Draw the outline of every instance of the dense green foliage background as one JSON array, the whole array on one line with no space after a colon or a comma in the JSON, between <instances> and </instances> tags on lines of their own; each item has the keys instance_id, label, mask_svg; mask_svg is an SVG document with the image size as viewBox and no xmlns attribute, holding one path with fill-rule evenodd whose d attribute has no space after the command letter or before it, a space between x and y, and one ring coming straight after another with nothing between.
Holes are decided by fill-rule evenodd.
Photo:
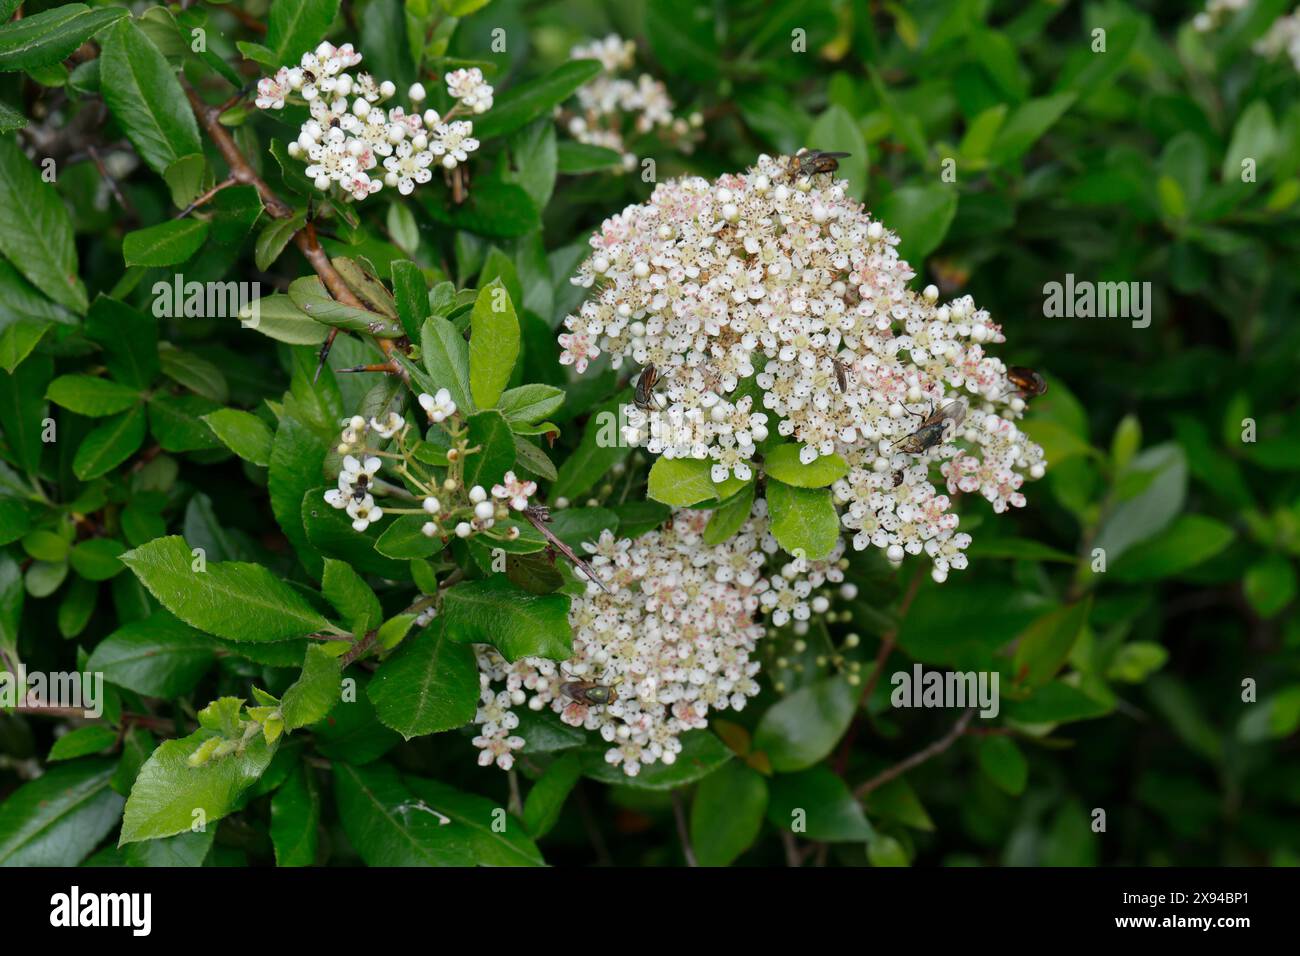
<instances>
[{"instance_id":1,"label":"dense green foliage background","mask_svg":"<svg viewBox=\"0 0 1300 956\"><path fill-rule=\"evenodd\" d=\"M702 862L754 864L1290 864L1300 861L1300 624L1294 611L1300 535L1300 418L1297 414L1300 78L1289 60L1260 57L1251 47L1288 3L1260 0L1207 35L1192 30L1189 3L584 1L346 0L327 36L354 42L379 71L408 82L457 60L484 62L500 98L561 68L572 45L615 32L638 41L640 67L665 81L681 114L702 113L702 138L689 153L645 137L630 148L656 160L656 178L741 171L758 156L811 146L852 152L842 170L872 211L903 237L903 255L947 297L968 292L1004 326L1003 359L1042 370L1051 388L1032 404L1025 429L1047 450L1048 477L1026 486L1029 507L996 519L981 501L963 504L963 527L975 530L971 567L905 599L918 568L856 556L848 573L860 591L795 654L791 634L771 638L761 698L715 726L698 759L629 786L559 731L514 774L476 767L466 730L402 739L369 711L349 726L311 721L271 753L241 753L232 814L203 833L117 846L123 797L158 742L221 724L208 701L308 683L302 645L243 645L189 633L168 673L117 688L104 719L89 722L29 713L0 713L0 863L444 863L681 864L685 836ZM158 607L118 554L174 533L206 548L209 560L260 562L277 578L314 587L322 572L300 555L317 544L267 492L269 440L255 428L238 457L203 417L223 406L256 412L266 433L286 430L277 407L323 426L359 405L373 382L328 371L313 385L317 330L289 346L217 318L160 319L161 349L116 303L146 310L159 278L258 280L275 291L312 271L283 235L270 235L249 186L223 191L203 236L168 235L181 260L132 247L131 232L162 223L226 169L206 134L192 183L153 157L117 168L115 194L98 164L138 143L101 44L126 21L95 3L68 45L35 49L0 27L0 374L1 490L0 646L36 671L82 668L108 636ZM521 317L521 380L565 388L550 491L612 507L644 500L645 455L628 458L631 494L603 486L612 460L567 465L593 411L624 384L610 369L569 381L552 332L582 296L567 281L601 219L649 195L652 184L570 144L541 99L515 128L482 132L473 217L451 209L445 188L411 205L416 237L385 191L356 218L317 208L328 254L367 258L387 280L393 259L414 259L427 281L473 290L501 278ZM147 61L183 73L211 104L260 71L234 41L266 43L267 2L132 7ZM912 663L1035 675L995 727L948 740L955 712L892 710L887 675ZM1044 284L1079 279L1151 283L1151 322L1044 316ZM828 703L827 642L868 675L885 636L898 639L862 717ZM290 127L239 107L224 117L240 147L280 195L299 198L269 146ZM103 373L115 387L64 401L46 391L55 375ZM944 750L856 801L850 789L939 740ZM453 847L410 807L425 800L473 832ZM173 151L203 134L180 101L161 140ZM330 369L380 360L373 344L341 335ZM523 812L504 839L483 828L496 806ZM410 602L406 590L376 587L386 617ZM373 552L355 565L373 584L392 560ZM207 29L208 53L194 54L182 38L194 24ZM810 808L808 832L788 832L793 807ZM65 208L76 247L56 248ZM42 157L58 161L54 186L39 179ZM46 414L57 420L57 442L39 440ZM648 513L619 510L625 533ZM23 3L24 20L59 5Z\"/></svg>"}]
</instances>

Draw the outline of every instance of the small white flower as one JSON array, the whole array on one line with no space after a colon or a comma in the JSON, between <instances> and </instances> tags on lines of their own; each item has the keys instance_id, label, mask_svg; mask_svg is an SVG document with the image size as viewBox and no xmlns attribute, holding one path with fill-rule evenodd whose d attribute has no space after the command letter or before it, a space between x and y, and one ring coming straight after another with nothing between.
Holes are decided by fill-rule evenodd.
<instances>
[{"instance_id":1,"label":"small white flower","mask_svg":"<svg viewBox=\"0 0 1300 956\"><path fill-rule=\"evenodd\" d=\"M382 422L375 418L370 419L370 427L384 439L390 439L405 427L405 422L402 416L396 412L390 412Z\"/></svg>"},{"instance_id":2,"label":"small white flower","mask_svg":"<svg viewBox=\"0 0 1300 956\"><path fill-rule=\"evenodd\" d=\"M421 393L418 397L418 402L425 411L430 421L438 424L457 412L457 407L451 398L449 390L441 387L434 396L427 393Z\"/></svg>"},{"instance_id":3,"label":"small white flower","mask_svg":"<svg viewBox=\"0 0 1300 956\"><path fill-rule=\"evenodd\" d=\"M537 484L532 481L520 481L512 470L503 476L503 483L492 486L492 495L497 498L508 500L511 507L520 512L528 507L528 499L537 492Z\"/></svg>"},{"instance_id":4,"label":"small white flower","mask_svg":"<svg viewBox=\"0 0 1300 956\"><path fill-rule=\"evenodd\" d=\"M352 500L346 504L346 513L353 519L352 526L357 532L364 532L370 524L377 521L383 517L383 510L376 505L372 496L368 494L360 501Z\"/></svg>"},{"instance_id":5,"label":"small white flower","mask_svg":"<svg viewBox=\"0 0 1300 956\"><path fill-rule=\"evenodd\" d=\"M493 106L493 87L485 82L480 68L458 69L449 73L445 77L449 95L475 114L482 114Z\"/></svg>"}]
</instances>

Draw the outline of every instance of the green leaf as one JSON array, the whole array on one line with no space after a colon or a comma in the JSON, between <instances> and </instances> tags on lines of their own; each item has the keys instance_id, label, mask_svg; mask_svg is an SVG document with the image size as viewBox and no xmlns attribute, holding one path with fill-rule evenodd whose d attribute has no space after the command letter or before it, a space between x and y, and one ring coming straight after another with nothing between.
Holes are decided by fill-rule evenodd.
<instances>
[{"instance_id":1,"label":"green leaf","mask_svg":"<svg viewBox=\"0 0 1300 956\"><path fill-rule=\"evenodd\" d=\"M122 555L121 559L170 612L198 629L234 641L266 642L293 639L327 628L330 624L301 596L264 566L240 562L209 562L203 572L191 569L195 559L185 539L175 535L157 539Z\"/></svg>"},{"instance_id":2,"label":"green leaf","mask_svg":"<svg viewBox=\"0 0 1300 956\"><path fill-rule=\"evenodd\" d=\"M383 610L373 590L346 562L325 558L322 580L322 592L339 613L349 624L354 635L360 637L379 626L383 616Z\"/></svg>"},{"instance_id":3,"label":"green leaf","mask_svg":"<svg viewBox=\"0 0 1300 956\"><path fill-rule=\"evenodd\" d=\"M101 753L116 743L118 733L110 727L103 724L95 724L77 728L57 738L46 760L52 763Z\"/></svg>"},{"instance_id":4,"label":"green leaf","mask_svg":"<svg viewBox=\"0 0 1300 956\"><path fill-rule=\"evenodd\" d=\"M588 419L578 447L561 465L551 490L552 498L565 497L574 498L586 492L604 478L609 471L631 453L631 447L621 440L619 432L619 407L630 399L630 394L624 391L595 409Z\"/></svg>"},{"instance_id":5,"label":"green leaf","mask_svg":"<svg viewBox=\"0 0 1300 956\"><path fill-rule=\"evenodd\" d=\"M581 775L581 762L576 754L568 753L560 756L551 763L530 789L524 804L524 821L529 834L535 839L540 839L553 828L559 817L568 796Z\"/></svg>"},{"instance_id":6,"label":"green leaf","mask_svg":"<svg viewBox=\"0 0 1300 956\"><path fill-rule=\"evenodd\" d=\"M1067 92L1029 100L1017 107L1004 124L989 153L990 162L1001 164L1018 158L1030 149L1059 119L1075 101L1076 93Z\"/></svg>"},{"instance_id":7,"label":"green leaf","mask_svg":"<svg viewBox=\"0 0 1300 956\"><path fill-rule=\"evenodd\" d=\"M823 455L806 465L801 462L799 456L801 446L794 443L782 443L765 454L763 468L768 475L788 485L804 488L824 488L848 474L848 463L838 454Z\"/></svg>"},{"instance_id":8,"label":"green leaf","mask_svg":"<svg viewBox=\"0 0 1300 956\"><path fill-rule=\"evenodd\" d=\"M30 283L55 302L79 314L86 311L88 300L84 286L78 276L78 260L68 211L53 184L45 182L13 136L0 137L0 252Z\"/></svg>"},{"instance_id":9,"label":"green leaf","mask_svg":"<svg viewBox=\"0 0 1300 956\"><path fill-rule=\"evenodd\" d=\"M416 264L408 260L394 260L390 267L394 295L401 324L408 338L414 341L419 341L423 324L430 314L429 291L424 274ZM404 209L407 207L394 204L390 209Z\"/></svg>"},{"instance_id":10,"label":"green leaf","mask_svg":"<svg viewBox=\"0 0 1300 956\"><path fill-rule=\"evenodd\" d=\"M270 833L277 866L286 867L310 866L315 863L318 849L321 808L320 794L313 771L305 764L299 763L272 797Z\"/></svg>"},{"instance_id":11,"label":"green leaf","mask_svg":"<svg viewBox=\"0 0 1300 956\"><path fill-rule=\"evenodd\" d=\"M202 831L181 833L171 837L134 843L122 851L127 866L135 867L166 868L170 869L200 867L207 858L215 841L216 828L209 828Z\"/></svg>"},{"instance_id":12,"label":"green leaf","mask_svg":"<svg viewBox=\"0 0 1300 956\"><path fill-rule=\"evenodd\" d=\"M453 729L469 723L474 719L479 699L480 687L477 663L472 647L451 642L444 634L443 619L439 618L429 627L403 642L394 654L379 667L366 690L380 720L407 739Z\"/></svg>"},{"instance_id":13,"label":"green leaf","mask_svg":"<svg viewBox=\"0 0 1300 956\"><path fill-rule=\"evenodd\" d=\"M1224 183L1241 183L1244 160L1253 160L1258 170L1262 170L1276 149L1278 137L1277 128L1267 101L1261 98L1253 102L1242 112L1235 125L1230 143L1225 153L1221 170L1221 178Z\"/></svg>"},{"instance_id":14,"label":"green leaf","mask_svg":"<svg viewBox=\"0 0 1300 956\"><path fill-rule=\"evenodd\" d=\"M288 294L294 305L304 313L321 323L350 331L394 339L403 334L400 325L379 313L343 304L333 298L317 276L303 276L290 284Z\"/></svg>"},{"instance_id":15,"label":"green leaf","mask_svg":"<svg viewBox=\"0 0 1300 956\"><path fill-rule=\"evenodd\" d=\"M159 370L157 324L155 319L117 300L100 295L91 306L86 321L85 334L103 349L106 363L114 379L123 384L141 389L148 387Z\"/></svg>"},{"instance_id":16,"label":"green leaf","mask_svg":"<svg viewBox=\"0 0 1300 956\"><path fill-rule=\"evenodd\" d=\"M1122 555L1110 570L1119 581L1132 582L1161 580L1187 570L1208 560L1228 546L1234 540L1235 532L1230 526L1202 515L1181 515L1168 528L1151 538L1134 546Z\"/></svg>"},{"instance_id":17,"label":"green leaf","mask_svg":"<svg viewBox=\"0 0 1300 956\"><path fill-rule=\"evenodd\" d=\"M24 17L0 27L0 72L24 71L58 64L103 28L128 15L129 11L122 7L91 9L82 3L71 3Z\"/></svg>"},{"instance_id":18,"label":"green leaf","mask_svg":"<svg viewBox=\"0 0 1300 956\"><path fill-rule=\"evenodd\" d=\"M318 644L313 644L308 647L299 679L284 692L281 704L285 731L289 732L324 719L341 698L341 677L339 661Z\"/></svg>"},{"instance_id":19,"label":"green leaf","mask_svg":"<svg viewBox=\"0 0 1300 956\"><path fill-rule=\"evenodd\" d=\"M444 545L440 538L431 538L423 534L422 529L428 518L417 515L401 515L392 522L374 542L375 550L387 557L399 560L407 560L428 557L442 550Z\"/></svg>"},{"instance_id":20,"label":"green leaf","mask_svg":"<svg viewBox=\"0 0 1300 956\"><path fill-rule=\"evenodd\" d=\"M444 595L443 616L447 639L456 643L482 643L494 645L506 659L512 662L524 657L541 657L564 661L572 655L572 636L567 617L570 603L568 596L560 594L536 595L523 590L500 575L483 580L464 582L449 589Z\"/></svg>"},{"instance_id":21,"label":"green leaf","mask_svg":"<svg viewBox=\"0 0 1300 956\"><path fill-rule=\"evenodd\" d=\"M1062 723L1098 717L1110 712L1111 706L1092 697L1077 688L1059 681L1052 681L1038 688L1028 700L1007 702L1003 708L1004 715L1009 719L1026 724Z\"/></svg>"},{"instance_id":22,"label":"green leaf","mask_svg":"<svg viewBox=\"0 0 1300 956\"><path fill-rule=\"evenodd\" d=\"M528 384L506 390L500 395L495 404L496 409L502 413L509 422L516 423L534 424L545 419L556 411L564 404L565 394L563 390L550 385L540 384Z\"/></svg>"},{"instance_id":23,"label":"green leaf","mask_svg":"<svg viewBox=\"0 0 1300 956\"><path fill-rule=\"evenodd\" d=\"M207 741L221 736L208 729L201 729L184 738L164 741L154 752L139 771L126 803L118 846L190 832L199 810L207 827L236 809L240 795L259 779L270 763L275 749L266 745L260 735L252 737L242 750L222 756L213 756L200 766L190 766L190 759Z\"/></svg>"},{"instance_id":24,"label":"green leaf","mask_svg":"<svg viewBox=\"0 0 1300 956\"><path fill-rule=\"evenodd\" d=\"M74 457L72 468L75 475L83 481L88 481L106 474L123 462L139 449L145 438L145 417L143 405L137 405L125 413L108 419L98 426L83 439Z\"/></svg>"},{"instance_id":25,"label":"green leaf","mask_svg":"<svg viewBox=\"0 0 1300 956\"><path fill-rule=\"evenodd\" d=\"M488 285L479 290L471 316L471 335L469 345L469 369L471 393L477 406L485 409L494 407L510 379L520 348L520 327L511 298L498 277Z\"/></svg>"},{"instance_id":26,"label":"green leaf","mask_svg":"<svg viewBox=\"0 0 1300 956\"><path fill-rule=\"evenodd\" d=\"M849 152L849 156L838 160L839 164L836 180L844 180L846 194L860 201L866 194L868 167L868 148L859 126L847 110L838 105L831 105L817 118L808 135L808 142L820 150Z\"/></svg>"},{"instance_id":27,"label":"green leaf","mask_svg":"<svg viewBox=\"0 0 1300 956\"><path fill-rule=\"evenodd\" d=\"M231 408L222 408L202 416L202 418L219 440L241 458L265 468L270 462L273 439L273 434L264 421L251 413Z\"/></svg>"},{"instance_id":28,"label":"green leaf","mask_svg":"<svg viewBox=\"0 0 1300 956\"><path fill-rule=\"evenodd\" d=\"M1086 625L1093 605L1091 597L1051 611L1036 620L1018 636L1013 666L1013 674L1017 683L1032 686L1040 685L1051 679L1064 663Z\"/></svg>"},{"instance_id":29,"label":"green leaf","mask_svg":"<svg viewBox=\"0 0 1300 956\"><path fill-rule=\"evenodd\" d=\"M16 654L18 632L25 596L23 574L19 564L7 550L0 550L0 648L10 655L11 660Z\"/></svg>"},{"instance_id":30,"label":"green leaf","mask_svg":"<svg viewBox=\"0 0 1300 956\"><path fill-rule=\"evenodd\" d=\"M999 788L1014 796L1020 795L1025 790L1028 774L1028 764L1024 756L1013 740L1006 736L988 736L980 742L978 756L980 767Z\"/></svg>"},{"instance_id":31,"label":"green leaf","mask_svg":"<svg viewBox=\"0 0 1300 956\"><path fill-rule=\"evenodd\" d=\"M649 475L647 492L650 498L673 507L684 507L707 501L718 501L729 497L741 488L742 483L731 478L721 484L715 484L711 478L712 462L690 458L667 459L661 456L654 462Z\"/></svg>"},{"instance_id":32,"label":"green leaf","mask_svg":"<svg viewBox=\"0 0 1300 956\"><path fill-rule=\"evenodd\" d=\"M769 783L770 798L767 809L768 820L775 826L810 840L822 842L862 842L870 838L873 832L860 803L852 794L844 780L826 765L817 765L798 773L775 775Z\"/></svg>"},{"instance_id":33,"label":"green leaf","mask_svg":"<svg viewBox=\"0 0 1300 956\"><path fill-rule=\"evenodd\" d=\"M229 386L223 373L217 365L189 351L185 351L164 342L159 346L159 357L163 374L181 386L212 402L223 403L229 399Z\"/></svg>"},{"instance_id":34,"label":"green leaf","mask_svg":"<svg viewBox=\"0 0 1300 956\"><path fill-rule=\"evenodd\" d=\"M829 489L811 489L794 487L771 478L767 483L766 496L769 508L771 532L781 547L791 554L800 554L808 560L818 560L830 554L839 538L839 520Z\"/></svg>"},{"instance_id":35,"label":"green leaf","mask_svg":"<svg viewBox=\"0 0 1300 956\"><path fill-rule=\"evenodd\" d=\"M303 228L306 221L306 210L303 209L286 218L271 219L258 235L254 249L254 261L259 270L266 271L275 262L296 233Z\"/></svg>"},{"instance_id":36,"label":"green leaf","mask_svg":"<svg viewBox=\"0 0 1300 956\"><path fill-rule=\"evenodd\" d=\"M707 776L697 785L691 809L690 822L691 842L700 866L727 866L752 845L761 828L768 800L768 786L762 775L739 761L731 761Z\"/></svg>"},{"instance_id":37,"label":"green leaf","mask_svg":"<svg viewBox=\"0 0 1300 956\"><path fill-rule=\"evenodd\" d=\"M211 641L195 630L165 612L157 612L147 618L127 623L113 632L96 646L85 667L92 672L102 672L106 681L148 697L175 698L190 693L214 662L216 649Z\"/></svg>"},{"instance_id":38,"label":"green leaf","mask_svg":"<svg viewBox=\"0 0 1300 956\"><path fill-rule=\"evenodd\" d=\"M471 398L469 356L469 346L450 321L437 317L431 317L424 322L421 333L422 360L435 388L447 388L460 413L465 416L471 414L477 409Z\"/></svg>"},{"instance_id":39,"label":"green leaf","mask_svg":"<svg viewBox=\"0 0 1300 956\"><path fill-rule=\"evenodd\" d=\"M203 416L217 409L217 403L198 395L181 395L153 394L148 405L150 429L164 451L181 452L219 448L220 444L203 420Z\"/></svg>"},{"instance_id":40,"label":"green leaf","mask_svg":"<svg viewBox=\"0 0 1300 956\"><path fill-rule=\"evenodd\" d=\"M683 76L698 84L708 84L716 77L722 60L718 30L719 24L712 8L689 0L648 0L645 11L645 26L646 34L656 58L663 66L667 74Z\"/></svg>"},{"instance_id":41,"label":"green leaf","mask_svg":"<svg viewBox=\"0 0 1300 956\"><path fill-rule=\"evenodd\" d=\"M583 175L600 172L614 172L623 170L623 155L615 150L569 140L562 140L557 143L557 173L565 175Z\"/></svg>"},{"instance_id":42,"label":"green leaf","mask_svg":"<svg viewBox=\"0 0 1300 956\"><path fill-rule=\"evenodd\" d=\"M481 450L466 457L462 476L466 487L481 485L486 491L502 480L505 473L512 468L516 460L515 437L502 415L494 409L471 416L468 422L468 441L471 448L477 447Z\"/></svg>"},{"instance_id":43,"label":"green leaf","mask_svg":"<svg viewBox=\"0 0 1300 956\"><path fill-rule=\"evenodd\" d=\"M1282 554L1271 554L1253 564L1247 569L1243 582L1243 591L1252 608L1263 618L1272 618L1290 604L1297 591L1296 573L1290 561Z\"/></svg>"},{"instance_id":44,"label":"green leaf","mask_svg":"<svg viewBox=\"0 0 1300 956\"><path fill-rule=\"evenodd\" d=\"M1187 469L1185 454L1177 444L1167 443L1147 449L1134 457L1125 475L1139 475L1143 481L1142 490L1117 504L1103 520L1093 542L1093 547L1104 549L1108 563L1117 563L1121 554L1138 543L1154 536L1167 528L1182 509L1186 493Z\"/></svg>"},{"instance_id":45,"label":"green leaf","mask_svg":"<svg viewBox=\"0 0 1300 956\"><path fill-rule=\"evenodd\" d=\"M544 76L511 88L495 97L493 108L474 122L475 136L482 141L513 132L539 117L550 114L554 107L566 100L579 88L601 72L601 65L595 60L569 60Z\"/></svg>"},{"instance_id":46,"label":"green leaf","mask_svg":"<svg viewBox=\"0 0 1300 956\"><path fill-rule=\"evenodd\" d=\"M261 297L254 301L240 318L242 327L253 329L277 341L292 345L321 345L330 332L330 328L301 311L285 293Z\"/></svg>"},{"instance_id":47,"label":"green leaf","mask_svg":"<svg viewBox=\"0 0 1300 956\"><path fill-rule=\"evenodd\" d=\"M761 718L754 734L753 749L767 753L774 769L780 772L798 771L814 765L829 754L848 727L857 708L858 692L841 677L820 680L795 691L773 705Z\"/></svg>"},{"instance_id":48,"label":"green leaf","mask_svg":"<svg viewBox=\"0 0 1300 956\"><path fill-rule=\"evenodd\" d=\"M715 510L703 535L704 544L713 545L722 543L738 532L751 515L756 489L755 483L749 482L734 496Z\"/></svg>"},{"instance_id":49,"label":"green leaf","mask_svg":"<svg viewBox=\"0 0 1300 956\"><path fill-rule=\"evenodd\" d=\"M955 185L933 184L925 186L905 186L891 192L877 207L876 214L886 227L897 233L900 239L898 247L899 255L910 263L919 264L942 243L956 215L958 196Z\"/></svg>"},{"instance_id":50,"label":"green leaf","mask_svg":"<svg viewBox=\"0 0 1300 956\"><path fill-rule=\"evenodd\" d=\"M123 240L123 256L126 266L162 267L186 262L202 247L208 235L209 223L203 220L188 219L172 220L150 227L127 233Z\"/></svg>"},{"instance_id":51,"label":"green leaf","mask_svg":"<svg viewBox=\"0 0 1300 956\"><path fill-rule=\"evenodd\" d=\"M6 134L26 127L28 123L27 117L4 102L0 102L0 134Z\"/></svg>"},{"instance_id":52,"label":"green leaf","mask_svg":"<svg viewBox=\"0 0 1300 956\"><path fill-rule=\"evenodd\" d=\"M82 415L100 417L120 413L135 404L141 398L136 390L108 379L87 375L71 374L58 377L51 382L45 396L56 404Z\"/></svg>"},{"instance_id":53,"label":"green leaf","mask_svg":"<svg viewBox=\"0 0 1300 956\"><path fill-rule=\"evenodd\" d=\"M338 13L340 0L274 0L270 7L266 44L272 52L272 59L275 65L296 66L303 53L313 50L325 36Z\"/></svg>"},{"instance_id":54,"label":"green leaf","mask_svg":"<svg viewBox=\"0 0 1300 956\"><path fill-rule=\"evenodd\" d=\"M660 761L642 766L638 774L629 777L620 767L608 763L604 755L609 748L604 744L591 745L578 752L583 765L584 776L606 784L623 786L633 789L659 791L672 790L704 778L731 759L734 754L709 730L688 731L680 737L682 748L672 765Z\"/></svg>"},{"instance_id":55,"label":"green leaf","mask_svg":"<svg viewBox=\"0 0 1300 956\"><path fill-rule=\"evenodd\" d=\"M10 793L0 805L0 866L70 867L79 864L111 830L120 817L124 800L108 786L114 770L111 762L96 760L80 760L51 768L39 777Z\"/></svg>"},{"instance_id":56,"label":"green leaf","mask_svg":"<svg viewBox=\"0 0 1300 956\"><path fill-rule=\"evenodd\" d=\"M179 159L202 151L197 124L186 96L165 57L134 22L126 20L115 25L104 37L101 57L101 90L109 109L144 162L161 177Z\"/></svg>"},{"instance_id":57,"label":"green leaf","mask_svg":"<svg viewBox=\"0 0 1300 956\"><path fill-rule=\"evenodd\" d=\"M44 422L48 415L48 406L44 398L52 373L52 362L48 356L38 356L19 365L12 373L0 373L0 428L3 432L13 461L26 472L35 473L39 470L41 458L45 447Z\"/></svg>"},{"instance_id":58,"label":"green leaf","mask_svg":"<svg viewBox=\"0 0 1300 956\"><path fill-rule=\"evenodd\" d=\"M72 550L69 556L69 561L73 569L82 577L91 581L103 581L114 577L124 569L119 557L126 547L119 540L108 538L92 538L78 543Z\"/></svg>"},{"instance_id":59,"label":"green leaf","mask_svg":"<svg viewBox=\"0 0 1300 956\"><path fill-rule=\"evenodd\" d=\"M273 440L268 476L268 486L273 514L298 554L305 568L316 577L322 569L321 557L308 539L303 518L304 495L322 481L325 458L331 444L322 435L292 416L286 415L281 418ZM312 504L323 506L323 499Z\"/></svg>"},{"instance_id":60,"label":"green leaf","mask_svg":"<svg viewBox=\"0 0 1300 956\"><path fill-rule=\"evenodd\" d=\"M497 833L492 824L499 818L496 803L431 781L400 777L388 764L361 768L339 763L335 768L335 797L347 837L369 866L429 866L540 865L543 861L534 844L522 832L522 823L506 817L506 831Z\"/></svg>"}]
</instances>

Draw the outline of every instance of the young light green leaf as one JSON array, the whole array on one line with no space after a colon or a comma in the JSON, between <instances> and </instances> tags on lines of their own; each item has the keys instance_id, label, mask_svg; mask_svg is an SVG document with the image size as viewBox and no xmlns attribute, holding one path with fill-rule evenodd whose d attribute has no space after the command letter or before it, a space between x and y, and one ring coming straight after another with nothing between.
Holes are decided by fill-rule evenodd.
<instances>
[{"instance_id":1,"label":"young light green leaf","mask_svg":"<svg viewBox=\"0 0 1300 956\"><path fill-rule=\"evenodd\" d=\"M763 468L768 475L788 485L804 488L824 488L848 474L848 464L839 454L822 455L809 464L804 464L800 459L800 446L795 443L783 443L771 449L765 454Z\"/></svg>"},{"instance_id":2,"label":"young light green leaf","mask_svg":"<svg viewBox=\"0 0 1300 956\"><path fill-rule=\"evenodd\" d=\"M266 745L260 734L251 738L242 749L222 756L211 755L200 766L192 766L190 758L211 740L222 740L213 730L201 729L186 737L163 742L139 770L125 808L118 846L190 832L199 810L207 827L234 810L242 793L258 779L270 764L275 749Z\"/></svg>"},{"instance_id":3,"label":"young light green leaf","mask_svg":"<svg viewBox=\"0 0 1300 956\"><path fill-rule=\"evenodd\" d=\"M771 532L781 547L792 554L801 554L805 559L818 560L830 554L839 538L839 520L829 489L812 489L795 487L769 478L766 493L771 523Z\"/></svg>"}]
</instances>

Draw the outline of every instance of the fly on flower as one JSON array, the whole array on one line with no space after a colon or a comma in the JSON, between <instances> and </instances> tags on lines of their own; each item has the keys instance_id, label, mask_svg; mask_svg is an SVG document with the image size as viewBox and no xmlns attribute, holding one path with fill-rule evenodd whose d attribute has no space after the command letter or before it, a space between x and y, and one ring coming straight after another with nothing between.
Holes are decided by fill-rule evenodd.
<instances>
[{"instance_id":1,"label":"fly on flower","mask_svg":"<svg viewBox=\"0 0 1300 956\"><path fill-rule=\"evenodd\" d=\"M822 173L835 173L839 167L839 159L848 157L852 154L845 152L831 152L814 149L806 149L801 151L792 158L790 165L790 175L792 180L811 176Z\"/></svg>"},{"instance_id":2,"label":"fly on flower","mask_svg":"<svg viewBox=\"0 0 1300 956\"><path fill-rule=\"evenodd\" d=\"M637 379L633 402L636 407L644 411L649 411L659 403L654 394L654 389L659 380L659 374L655 364L647 364Z\"/></svg>"},{"instance_id":3,"label":"fly on flower","mask_svg":"<svg viewBox=\"0 0 1300 956\"><path fill-rule=\"evenodd\" d=\"M616 687L623 679L621 675L608 685L597 681L577 679L566 671L564 675L570 679L560 685L560 692L572 701L589 706L601 706L615 703L618 699Z\"/></svg>"},{"instance_id":4,"label":"fly on flower","mask_svg":"<svg viewBox=\"0 0 1300 956\"><path fill-rule=\"evenodd\" d=\"M831 359L838 388L841 393L847 392L847 370L845 365L838 357Z\"/></svg>"},{"instance_id":5,"label":"fly on flower","mask_svg":"<svg viewBox=\"0 0 1300 956\"><path fill-rule=\"evenodd\" d=\"M1047 383L1039 372L1031 368L1019 366L1010 366L1007 370L1007 378L1018 391L1021 398L1026 399L1040 396L1047 391Z\"/></svg>"},{"instance_id":6,"label":"fly on flower","mask_svg":"<svg viewBox=\"0 0 1300 956\"><path fill-rule=\"evenodd\" d=\"M959 400L947 404L936 412L932 406L929 415L925 417L918 429L895 444L906 454L920 455L943 440L947 425L951 421L955 429L964 420L966 412L966 404Z\"/></svg>"}]
</instances>

